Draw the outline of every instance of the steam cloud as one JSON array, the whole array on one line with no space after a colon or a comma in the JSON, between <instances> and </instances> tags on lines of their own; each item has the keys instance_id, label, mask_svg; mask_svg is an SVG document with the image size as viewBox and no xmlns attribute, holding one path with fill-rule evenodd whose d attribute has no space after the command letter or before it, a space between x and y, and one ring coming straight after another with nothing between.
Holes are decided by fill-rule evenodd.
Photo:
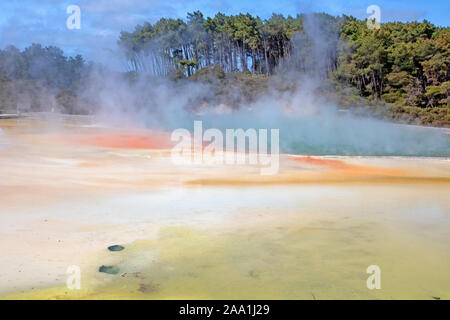
<instances>
[{"instance_id":1,"label":"steam cloud","mask_svg":"<svg viewBox=\"0 0 450 320\"><path fill-rule=\"evenodd\" d=\"M321 26L321 22L313 15L306 15L303 34L294 36L294 52L290 58L281 62L276 75L270 81L268 90L251 103L242 103L239 107L216 100L212 84L186 80L176 81L165 78L155 78L145 74L136 75L131 81L122 74L95 67L83 81L83 85L78 95L81 103L87 104L86 108L93 109L101 122L106 122L113 126L126 126L161 129L170 131L179 128L192 129L194 120L202 120L206 128L214 127L223 130L227 128L253 128L280 129L280 144L281 152L318 155L396 155L419 156L448 156L450 148L450 136L444 130L401 125L375 119L368 116L358 116L348 111L343 112L337 103L324 97L323 92L332 90L328 84L326 75L334 58L339 39L338 32L327 34ZM280 90L280 85L295 87L293 91ZM234 88L229 95L241 96L239 88ZM302 72L292 71L302 69ZM305 46L306 41L311 45Z\"/></svg>"},{"instance_id":2,"label":"steam cloud","mask_svg":"<svg viewBox=\"0 0 450 320\"><path fill-rule=\"evenodd\" d=\"M98 114L103 120L119 125L129 125L170 130L181 128L192 129L194 120L202 120L205 126L224 130L228 128L276 128L280 129L281 152L320 155L394 155L417 156L448 156L450 148L450 137L445 130L394 124L367 116L358 116L347 111L343 112L336 103L331 102L318 93L324 89L331 90L327 85L326 76L330 61L335 60L332 56L338 43L338 33L325 33L321 27L321 21L316 19L314 15L306 15L304 34L295 36L294 45L295 51L291 58L281 63L277 74L271 82L268 88L277 88L276 82L292 85L296 88L293 92L271 89L251 103L241 105L238 109L219 103L215 103L211 84L188 81L178 82L165 79L153 79L142 75L131 84L119 76L107 77L98 72L92 74L83 93L87 98L94 99L99 106ZM305 51L304 42L310 42L309 51ZM304 72L294 72L300 65ZM240 95L238 88L233 94Z\"/></svg>"}]
</instances>

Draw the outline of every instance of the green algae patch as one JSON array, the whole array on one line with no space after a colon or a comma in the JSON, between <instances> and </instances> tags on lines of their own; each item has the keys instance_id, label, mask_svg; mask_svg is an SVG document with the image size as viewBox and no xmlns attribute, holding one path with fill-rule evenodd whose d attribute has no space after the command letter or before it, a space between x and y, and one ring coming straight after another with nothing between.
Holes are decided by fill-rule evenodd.
<instances>
[{"instance_id":1,"label":"green algae patch","mask_svg":"<svg viewBox=\"0 0 450 320\"><path fill-rule=\"evenodd\" d=\"M111 245L113 246L109 246L108 249L110 251L114 252L121 251L125 249L123 246L119 245Z\"/></svg>"},{"instance_id":2,"label":"green algae patch","mask_svg":"<svg viewBox=\"0 0 450 320\"><path fill-rule=\"evenodd\" d=\"M429 299L431 295L449 298L450 278L445 271L449 264L442 265L442 251L438 249L434 251L426 244L410 246L412 240L401 234L382 228L377 224L354 222L344 223L321 221L305 227L292 225L281 228L269 228L261 230L235 230L231 232L215 232L183 227L167 227L162 230L158 239L151 241L138 241L130 245L124 258L123 268L135 268L138 272L125 274L106 286L101 287L96 297L143 299L396 299L407 299L412 298ZM367 267L373 264L379 265L382 271L382 290L369 290L366 285L367 277ZM430 269L440 275L435 282L429 276ZM153 261L141 263L146 256L156 257Z\"/></svg>"},{"instance_id":3,"label":"green algae patch","mask_svg":"<svg viewBox=\"0 0 450 320\"><path fill-rule=\"evenodd\" d=\"M110 274L114 275L119 273L120 269L118 267L114 266L105 266L103 265L99 267L99 272Z\"/></svg>"},{"instance_id":4,"label":"green algae patch","mask_svg":"<svg viewBox=\"0 0 450 320\"><path fill-rule=\"evenodd\" d=\"M118 277L94 277L95 282L85 276L83 283L89 290L82 294L64 296L61 292L43 291L39 298L48 298L101 299L322 299L429 299L433 296L443 299L449 299L450 277L447 271L450 267L448 256L443 257L443 248L433 248L422 239L414 240L414 235L402 233L395 229L390 230L379 224L364 223L356 220L323 220L306 225L293 224L277 228L271 227L225 231L208 231L185 227L164 227L156 240L142 240L129 244L122 255L114 257L121 272ZM369 276L366 272L368 266L374 264L382 268L381 290L369 290L365 284ZM430 278L431 269L437 277Z\"/></svg>"}]
</instances>

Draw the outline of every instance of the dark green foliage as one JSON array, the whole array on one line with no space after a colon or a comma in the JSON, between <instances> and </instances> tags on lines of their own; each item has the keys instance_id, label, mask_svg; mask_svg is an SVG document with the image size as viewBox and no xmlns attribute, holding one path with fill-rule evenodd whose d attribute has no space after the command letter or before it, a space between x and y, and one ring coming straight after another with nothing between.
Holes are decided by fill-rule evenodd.
<instances>
[{"instance_id":1,"label":"dark green foliage","mask_svg":"<svg viewBox=\"0 0 450 320\"><path fill-rule=\"evenodd\" d=\"M319 73L323 78L331 75L332 82L338 90L338 100L346 105L365 103L371 105L384 106L387 111L394 112L393 118L404 119L404 111L399 115L396 108L387 108L384 102L396 106L420 107L428 115L417 118L424 124L437 124L436 116L428 114L431 107L450 108L450 81L449 77L450 61L450 29L437 27L427 21L406 23L399 22L382 24L379 30L368 29L366 22L350 16L334 17L324 14L298 15L294 17L275 14L269 19L265 20L245 14L227 16L221 13L205 18L201 12L189 13L186 21L162 18L153 25L148 23L143 26L137 26L134 32L121 34L119 43L127 52L131 71L170 74L176 79L188 77L192 80L214 83L219 96L227 91L227 86L233 86L231 79L239 81L242 93L251 101L256 93L267 85L266 80L257 80L248 75L282 73L294 71ZM227 75L213 81L211 70L219 66ZM445 119L439 119L439 123L449 125ZM234 79L230 73L243 74ZM357 91L349 90L346 84L353 86ZM406 120L411 123L409 115Z\"/></svg>"},{"instance_id":2,"label":"dark green foliage","mask_svg":"<svg viewBox=\"0 0 450 320\"><path fill-rule=\"evenodd\" d=\"M450 92L450 27L437 27L427 21L406 23L384 23L379 30L368 29L365 21L349 16L335 17L325 14L301 14L294 17L275 14L264 20L249 14L227 15L218 12L214 17L205 17L200 11L187 14L187 20L162 18L154 24L148 23L136 26L134 32L122 32L118 42L126 54L129 70L121 77L132 86L143 75L153 78L163 76L178 82L190 81L208 84L209 92L197 101L192 101L192 105L224 104L233 108L253 101L268 88L282 91L295 89L293 81L279 81L270 75L300 72L326 80L319 93L328 96L332 91L341 108L357 107L366 105L378 115L412 123L442 126L449 126ZM78 95L83 89L81 84L92 68L81 56L65 57L60 49L34 44L22 51L12 46L0 51L0 112L17 111L57 110L66 113L91 113L95 102L82 100ZM135 101L141 101L145 104L146 99L137 96Z\"/></svg>"},{"instance_id":3,"label":"dark green foliage","mask_svg":"<svg viewBox=\"0 0 450 320\"><path fill-rule=\"evenodd\" d=\"M277 66L284 58L289 59L294 53L295 46L291 40L294 36L302 32L305 16L300 14L295 17L274 14L268 20L262 20L247 13L229 16L219 13L212 17L205 18L201 12L188 13L187 21L162 18L154 24L147 23L142 26L137 25L134 32L122 32L120 37L119 45L126 50L130 70L141 72L147 72L158 75L172 74L174 70L181 70L186 76L190 76L202 68L213 65L220 66L226 73L237 72L250 72L254 74L272 74ZM314 14L315 18L321 20L321 24L327 31L334 30L336 43L339 32L339 26L343 19L325 14ZM331 61L330 66L335 65Z\"/></svg>"},{"instance_id":4,"label":"dark green foliage","mask_svg":"<svg viewBox=\"0 0 450 320\"><path fill-rule=\"evenodd\" d=\"M62 50L56 47L43 47L38 44L33 44L22 51L12 46L0 51L0 112L5 112L51 110L56 110L68 113L80 113L81 110L76 110L74 102L76 89L80 86L81 80L89 73L89 67L81 56L71 57L64 56Z\"/></svg>"},{"instance_id":5,"label":"dark green foliage","mask_svg":"<svg viewBox=\"0 0 450 320\"><path fill-rule=\"evenodd\" d=\"M393 23L382 24L379 30L372 30L366 27L366 21L361 21L348 17L342 28L341 38L346 42L345 50L341 50L339 57L339 65L333 76L358 88L360 96L378 99L400 106L420 107L425 109L437 107L444 108L450 106L450 74L450 28L437 28L429 22Z\"/></svg>"}]
</instances>

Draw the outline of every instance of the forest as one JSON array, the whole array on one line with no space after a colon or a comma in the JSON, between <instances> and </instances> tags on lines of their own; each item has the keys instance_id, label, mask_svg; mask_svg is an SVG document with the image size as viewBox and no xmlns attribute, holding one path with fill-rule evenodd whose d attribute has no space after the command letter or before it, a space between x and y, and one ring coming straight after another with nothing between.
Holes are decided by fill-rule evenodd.
<instances>
[{"instance_id":1,"label":"forest","mask_svg":"<svg viewBox=\"0 0 450 320\"><path fill-rule=\"evenodd\" d=\"M427 21L403 23L399 22L382 23L379 29L367 28L367 21L344 15L336 17L324 13L290 16L274 14L266 20L249 14L227 15L218 12L214 17L205 17L200 11L188 13L186 20L162 18L154 23L139 25L131 32L122 31L117 43L124 54L128 69L123 71L123 79L132 79L139 76L164 77L176 81L211 81L211 77L220 79L218 92L226 92L228 86L241 86L248 97L244 102L248 101L271 85L270 79L289 71L304 73L321 79L335 90L339 103L346 107L363 104L374 107L378 113L401 122L450 127L450 28L436 26ZM0 51L0 112L27 100L38 109L49 103L44 97L54 97L50 104L56 109L69 113L88 113L83 103L75 103L82 80L95 67L93 63L87 63L81 56L65 57L60 49L34 44L22 51L10 46Z\"/></svg>"},{"instance_id":2,"label":"forest","mask_svg":"<svg viewBox=\"0 0 450 320\"><path fill-rule=\"evenodd\" d=\"M82 56L66 57L61 49L53 46L45 47L39 44L33 44L22 51L11 45L0 51L0 113L7 112L48 111L70 113L88 113L88 108L80 104L77 99L82 82L89 74L92 64L86 62Z\"/></svg>"},{"instance_id":3,"label":"forest","mask_svg":"<svg viewBox=\"0 0 450 320\"><path fill-rule=\"evenodd\" d=\"M301 57L310 58L314 56L304 51L312 48L307 42L313 40L306 37L302 38L305 23L316 24L326 38L322 40L328 52L325 63L329 72L336 68L339 33L346 18L334 17L326 14L298 15L295 19L290 16L286 17L280 14L273 14L271 18L264 21L247 13L234 16L227 16L221 13L216 14L213 18L209 17L205 18L201 12L197 11L187 15L187 20L162 18L154 24L147 23L136 27L134 32L122 32L119 41L119 45L124 48L127 55L129 70L137 72L148 72L158 75L167 75L174 71L181 75L190 76L198 70L211 65L220 66L226 73L239 72L250 72L254 74L273 75L280 63L295 59L296 67L304 71L312 61L307 61Z\"/></svg>"}]
</instances>

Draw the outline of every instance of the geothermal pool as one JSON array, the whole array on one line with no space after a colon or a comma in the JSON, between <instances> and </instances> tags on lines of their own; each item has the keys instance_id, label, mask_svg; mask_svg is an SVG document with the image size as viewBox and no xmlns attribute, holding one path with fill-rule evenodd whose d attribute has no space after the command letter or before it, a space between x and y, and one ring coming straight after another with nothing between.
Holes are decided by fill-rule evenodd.
<instances>
[{"instance_id":1,"label":"geothermal pool","mask_svg":"<svg viewBox=\"0 0 450 320\"><path fill-rule=\"evenodd\" d=\"M280 155L280 173L261 177L259 168L251 165L173 165L170 159L170 143L168 133L146 130L109 128L84 117L63 117L47 119L40 117L0 120L0 298L9 299L251 299L450 299L450 162L447 157L337 156ZM366 268L371 265L379 265L381 289L368 290ZM81 269L81 290L67 288L68 267L76 265ZM99 273L99 266L116 266L118 274ZM117 244L124 246L124 251L109 252L106 247Z\"/></svg>"}]
</instances>

